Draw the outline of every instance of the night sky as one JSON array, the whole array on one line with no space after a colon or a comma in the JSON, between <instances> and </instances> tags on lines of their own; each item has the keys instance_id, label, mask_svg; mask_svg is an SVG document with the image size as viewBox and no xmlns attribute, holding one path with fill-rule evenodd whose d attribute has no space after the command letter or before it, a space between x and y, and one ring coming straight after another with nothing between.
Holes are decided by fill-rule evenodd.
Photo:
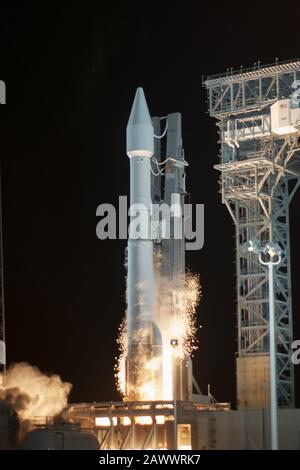
<instances>
[{"instance_id":1,"label":"night sky","mask_svg":"<svg viewBox=\"0 0 300 470\"><path fill-rule=\"evenodd\" d=\"M125 130L136 87L143 85L152 116L182 112L185 154L190 166L187 173L187 186L193 202L205 204L205 244L201 251L187 253L187 264L192 271L200 273L203 294L197 320L204 326L199 333L199 349L194 358L194 373L204 393L209 382L216 400L235 402L235 371L234 364L236 347L234 253L234 228L218 193L218 172L212 168L218 161L216 125L206 112L206 94L202 86L202 76L223 72L229 67L250 67L259 60L265 64L299 57L299 23L300 3L286 1L280 11L262 2L249 8L229 2L199 8L200 2L99 2L99 8L85 7L86 3L73 1L71 8L26 2L26 8L0 7L0 78L7 83L7 105L1 107L1 143L6 323L8 362L27 361L45 372L54 372L73 384L72 401L106 401L119 399L114 383L113 368L117 351L116 336L125 308L124 240L99 241L96 237L96 207L103 202L117 204L118 196L129 194L129 166L125 150ZM299 192L291 205L291 235L294 317L294 339L300 338L300 295L298 282L300 258ZM300 365L296 370L299 406Z\"/></svg>"}]
</instances>

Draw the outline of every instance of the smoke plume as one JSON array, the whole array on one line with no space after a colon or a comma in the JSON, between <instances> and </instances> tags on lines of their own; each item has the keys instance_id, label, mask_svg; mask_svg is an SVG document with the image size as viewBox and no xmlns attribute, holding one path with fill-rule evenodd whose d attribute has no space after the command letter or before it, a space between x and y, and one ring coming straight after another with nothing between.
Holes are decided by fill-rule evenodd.
<instances>
[{"instance_id":1,"label":"smoke plume","mask_svg":"<svg viewBox=\"0 0 300 470\"><path fill-rule=\"evenodd\" d=\"M17 439L17 435L23 434L30 429L34 421L37 419L41 420L58 415L67 404L67 399L72 387L70 383L63 382L58 375L51 375L43 374L38 368L22 362L10 366L5 374L0 374L0 448L12 448L16 445Z\"/></svg>"}]
</instances>

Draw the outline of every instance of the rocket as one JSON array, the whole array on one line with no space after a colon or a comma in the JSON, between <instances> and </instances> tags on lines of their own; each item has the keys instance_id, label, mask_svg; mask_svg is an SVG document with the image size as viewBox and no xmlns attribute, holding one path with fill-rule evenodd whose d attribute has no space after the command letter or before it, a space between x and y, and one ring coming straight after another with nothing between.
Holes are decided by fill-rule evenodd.
<instances>
[{"instance_id":1,"label":"rocket","mask_svg":"<svg viewBox=\"0 0 300 470\"><path fill-rule=\"evenodd\" d=\"M151 210L152 206L151 189L151 158L154 153L154 131L143 89L139 87L136 92L129 119L126 132L126 149L130 164L130 222L128 244L127 306L127 316L128 352L126 362L126 394L127 400L139 400L138 392L140 383L145 382L145 374L149 374L149 381L155 397L161 396L162 378L162 339L156 320L156 291L153 254L153 242L151 232ZM148 371L144 368L146 364L152 364L152 370Z\"/></svg>"}]
</instances>

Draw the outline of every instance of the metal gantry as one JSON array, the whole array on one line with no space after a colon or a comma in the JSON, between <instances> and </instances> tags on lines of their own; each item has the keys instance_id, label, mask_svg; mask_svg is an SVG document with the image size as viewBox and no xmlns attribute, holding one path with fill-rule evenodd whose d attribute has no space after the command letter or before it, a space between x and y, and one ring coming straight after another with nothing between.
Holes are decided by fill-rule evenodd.
<instances>
[{"instance_id":1,"label":"metal gantry","mask_svg":"<svg viewBox=\"0 0 300 470\"><path fill-rule=\"evenodd\" d=\"M271 106L278 101L291 100L299 83L300 75L300 60L291 62L271 65L244 70L240 70L217 76L208 77L204 83L208 93L210 115L218 120L217 124L220 138L220 163L214 167L221 172L220 187L222 202L226 205L235 224L236 242L236 267L238 344L237 359L237 396L239 408L264 408L269 395L269 334L268 273L266 268L262 267L253 253L246 252L240 248L250 240L258 239L263 245L270 241L278 242L283 251L283 262L274 271L277 377L278 405L282 407L294 407L294 382L291 344L293 340L289 224L289 205L299 185L300 169L300 122L296 122L292 130L283 130L282 134L272 131Z\"/></svg>"}]
</instances>

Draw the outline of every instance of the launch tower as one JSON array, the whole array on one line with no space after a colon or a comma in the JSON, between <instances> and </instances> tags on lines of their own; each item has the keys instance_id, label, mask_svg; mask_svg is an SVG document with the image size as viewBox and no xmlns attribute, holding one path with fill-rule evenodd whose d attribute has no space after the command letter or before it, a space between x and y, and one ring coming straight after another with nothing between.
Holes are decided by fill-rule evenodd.
<instances>
[{"instance_id":1,"label":"launch tower","mask_svg":"<svg viewBox=\"0 0 300 470\"><path fill-rule=\"evenodd\" d=\"M283 261L274 272L275 319L278 407L294 407L294 377L291 357L293 341L289 221L289 205L299 185L300 169L300 61L296 61L262 66L258 63L251 69L230 70L223 74L208 77L203 83L208 93L209 115L217 119L220 141L220 162L214 167L221 172L220 187L222 201L226 206L235 225L238 346L236 362L237 374L237 402L240 409L265 408L269 393L269 347L268 272L259 262L256 254L247 252L242 249L249 240L258 239L263 246L270 241L277 242L283 251Z\"/></svg>"}]
</instances>

